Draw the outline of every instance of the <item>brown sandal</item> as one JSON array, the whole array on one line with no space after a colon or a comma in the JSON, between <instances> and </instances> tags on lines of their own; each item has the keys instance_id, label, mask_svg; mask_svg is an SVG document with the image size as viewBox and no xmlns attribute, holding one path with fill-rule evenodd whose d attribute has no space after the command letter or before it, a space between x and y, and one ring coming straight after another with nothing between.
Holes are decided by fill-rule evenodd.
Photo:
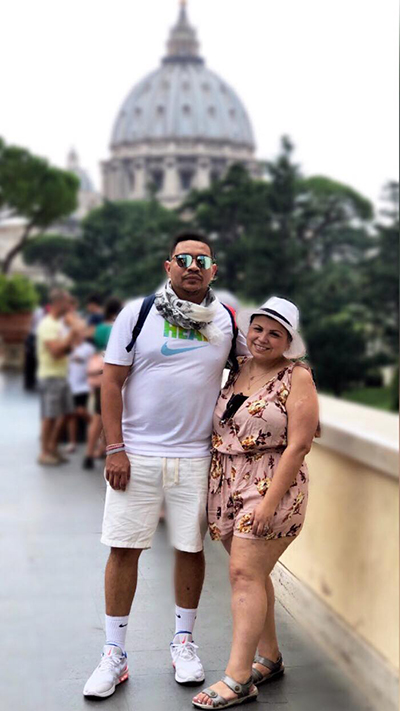
<instances>
[{"instance_id":1,"label":"brown sandal","mask_svg":"<svg viewBox=\"0 0 400 711\"><path fill-rule=\"evenodd\" d=\"M284 668L283 661L281 653L276 662L271 661L265 657L259 655L255 655L254 662L263 665L271 671L268 674L264 675L257 669L254 666L252 669L252 673L253 683L258 686L264 683L269 682L280 677L284 674Z\"/></svg>"}]
</instances>

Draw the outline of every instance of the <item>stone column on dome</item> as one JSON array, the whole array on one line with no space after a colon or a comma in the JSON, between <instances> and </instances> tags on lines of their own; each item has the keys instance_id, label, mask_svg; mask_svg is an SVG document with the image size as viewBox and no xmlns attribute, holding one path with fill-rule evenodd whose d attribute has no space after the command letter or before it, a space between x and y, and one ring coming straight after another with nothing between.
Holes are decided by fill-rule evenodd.
<instances>
[{"instance_id":1,"label":"stone column on dome","mask_svg":"<svg viewBox=\"0 0 400 711\"><path fill-rule=\"evenodd\" d=\"M130 199L131 195L131 189L129 175L129 160L124 159L120 162L121 180L121 197L124 201Z\"/></svg>"},{"instance_id":2,"label":"stone column on dome","mask_svg":"<svg viewBox=\"0 0 400 711\"><path fill-rule=\"evenodd\" d=\"M211 164L209 159L202 157L198 159L194 187L200 190L208 188L210 185L210 172Z\"/></svg>"},{"instance_id":3,"label":"stone column on dome","mask_svg":"<svg viewBox=\"0 0 400 711\"><path fill-rule=\"evenodd\" d=\"M109 175L108 180L109 200L118 200L117 185L117 165L113 162L108 163L108 171Z\"/></svg>"},{"instance_id":4,"label":"stone column on dome","mask_svg":"<svg viewBox=\"0 0 400 711\"><path fill-rule=\"evenodd\" d=\"M181 192L180 188L177 164L176 158L172 157L165 158L165 172L164 187L162 195L162 198L170 201L173 200L177 200L179 197Z\"/></svg>"},{"instance_id":5,"label":"stone column on dome","mask_svg":"<svg viewBox=\"0 0 400 711\"><path fill-rule=\"evenodd\" d=\"M132 196L133 199L137 200L146 199L146 176L145 165L143 160L137 160L134 164L135 177L134 182L134 188Z\"/></svg>"},{"instance_id":6,"label":"stone column on dome","mask_svg":"<svg viewBox=\"0 0 400 711\"><path fill-rule=\"evenodd\" d=\"M110 165L110 196L111 200L116 200L120 199L118 189L119 191L119 180L118 163L113 161Z\"/></svg>"},{"instance_id":7,"label":"stone column on dome","mask_svg":"<svg viewBox=\"0 0 400 711\"><path fill-rule=\"evenodd\" d=\"M115 200L124 200L124 183L123 164L119 159L115 167L117 168L116 173L116 193Z\"/></svg>"},{"instance_id":8,"label":"stone column on dome","mask_svg":"<svg viewBox=\"0 0 400 711\"><path fill-rule=\"evenodd\" d=\"M101 163L102 175L102 191L104 196L108 199L110 199L109 175L108 166L108 162L104 161Z\"/></svg>"}]
</instances>

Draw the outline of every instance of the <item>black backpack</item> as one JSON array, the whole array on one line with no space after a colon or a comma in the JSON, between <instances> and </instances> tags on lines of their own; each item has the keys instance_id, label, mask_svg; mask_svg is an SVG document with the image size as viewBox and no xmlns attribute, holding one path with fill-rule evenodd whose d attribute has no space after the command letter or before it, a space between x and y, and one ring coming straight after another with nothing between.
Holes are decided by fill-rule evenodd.
<instances>
[{"instance_id":1,"label":"black backpack","mask_svg":"<svg viewBox=\"0 0 400 711\"><path fill-rule=\"evenodd\" d=\"M148 315L155 301L155 294L145 297L141 306L137 322L133 330L131 341L126 347L127 352L130 353L142 329ZM221 302L223 307L226 309L230 316L232 324L232 342L227 365L236 371L238 367L236 355L236 343L238 332L238 328L236 322L234 310Z\"/></svg>"}]
</instances>

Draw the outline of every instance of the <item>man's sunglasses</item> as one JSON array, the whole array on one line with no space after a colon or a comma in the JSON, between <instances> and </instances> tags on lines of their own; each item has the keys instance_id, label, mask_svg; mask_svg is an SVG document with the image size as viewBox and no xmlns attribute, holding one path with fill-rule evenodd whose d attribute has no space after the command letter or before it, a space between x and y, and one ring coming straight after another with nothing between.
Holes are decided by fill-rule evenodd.
<instances>
[{"instance_id":1,"label":"man's sunglasses","mask_svg":"<svg viewBox=\"0 0 400 711\"><path fill-rule=\"evenodd\" d=\"M174 255L171 260L175 259L178 266L183 269L190 267L195 259L198 267L205 270L210 269L213 263L213 259L207 255L199 255L195 257L189 254L180 254L178 255Z\"/></svg>"}]
</instances>

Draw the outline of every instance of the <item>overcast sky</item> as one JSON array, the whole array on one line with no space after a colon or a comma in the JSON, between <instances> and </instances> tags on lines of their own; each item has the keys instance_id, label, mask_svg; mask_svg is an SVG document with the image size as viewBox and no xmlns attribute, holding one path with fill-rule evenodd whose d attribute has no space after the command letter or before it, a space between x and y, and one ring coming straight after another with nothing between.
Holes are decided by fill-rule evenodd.
<instances>
[{"instance_id":1,"label":"overcast sky","mask_svg":"<svg viewBox=\"0 0 400 711\"><path fill-rule=\"evenodd\" d=\"M297 147L296 158L306 174L323 174L349 184L377 203L384 182L397 178L398 134L397 22L397 0L188 0L189 19L198 31L202 54L209 66L235 88L247 108L254 127L258 158L270 158L276 154L281 134L289 133ZM107 157L111 130L119 108L132 86L161 62L169 29L177 19L179 0L4 0L2 7L2 29L0 47L0 134L8 142L22 145L64 167L68 150L73 145L98 188L101 184L99 162Z\"/></svg>"}]
</instances>

